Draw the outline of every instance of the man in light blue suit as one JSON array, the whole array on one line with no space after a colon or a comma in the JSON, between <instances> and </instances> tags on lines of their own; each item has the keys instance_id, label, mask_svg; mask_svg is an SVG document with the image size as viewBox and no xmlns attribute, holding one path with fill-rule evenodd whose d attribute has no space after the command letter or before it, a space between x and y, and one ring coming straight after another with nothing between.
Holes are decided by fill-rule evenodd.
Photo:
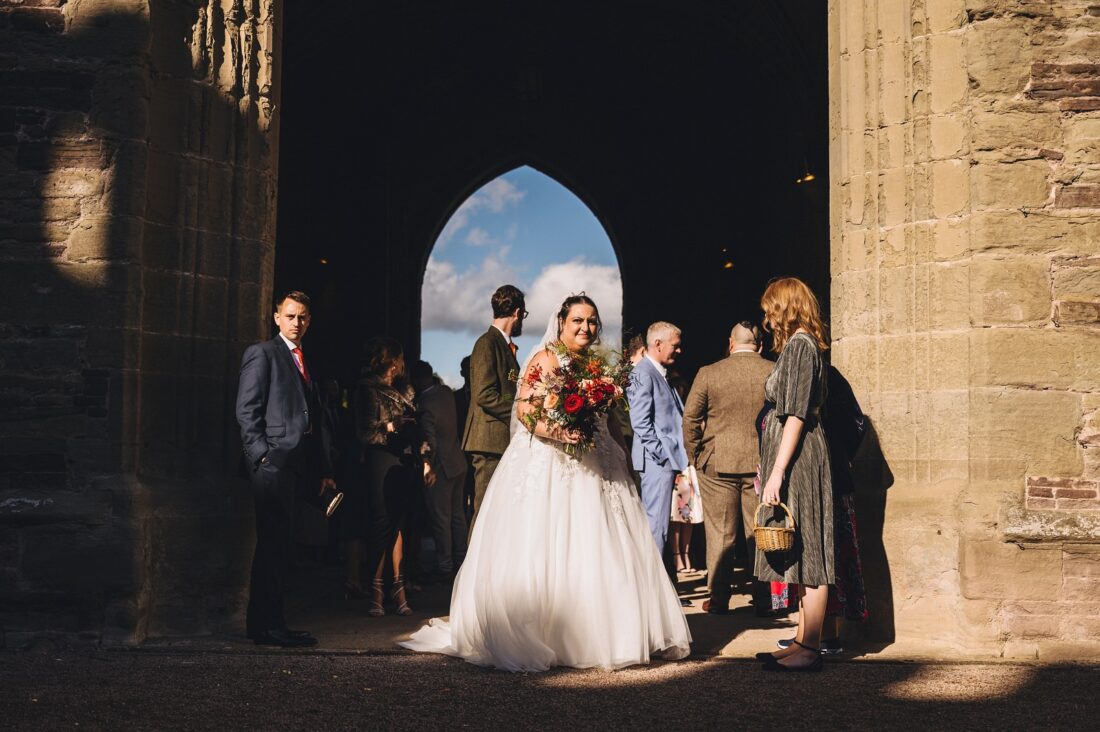
<instances>
[{"instance_id":1,"label":"man in light blue suit","mask_svg":"<svg viewBox=\"0 0 1100 732\"><path fill-rule=\"evenodd\" d=\"M646 353L636 365L628 392L629 414L633 431L632 458L634 469L641 475L641 496L656 543L663 556L669 528L672 495L677 474L686 469L688 464L683 442L683 402L667 380L667 370L681 352L681 333L679 328L667 322L658 322L649 326L646 336Z\"/></svg>"}]
</instances>

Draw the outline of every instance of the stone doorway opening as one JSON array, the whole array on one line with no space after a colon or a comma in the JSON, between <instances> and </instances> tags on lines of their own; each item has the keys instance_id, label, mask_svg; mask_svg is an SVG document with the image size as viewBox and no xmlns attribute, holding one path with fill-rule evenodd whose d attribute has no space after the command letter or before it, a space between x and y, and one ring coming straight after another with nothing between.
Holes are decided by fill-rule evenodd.
<instances>
[{"instance_id":1,"label":"stone doorway opening","mask_svg":"<svg viewBox=\"0 0 1100 732\"><path fill-rule=\"evenodd\" d=\"M526 293L529 317L516 341L520 354L525 354L541 335L547 318L565 296L584 291L597 302L602 315L604 348L619 349L621 340L623 291L618 256L609 234L594 211L579 196L551 176L530 166L519 166L478 185L440 224L440 229L426 263L422 287L421 354L452 389L462 385L459 364L490 321L489 298L498 285L514 284Z\"/></svg>"}]
</instances>

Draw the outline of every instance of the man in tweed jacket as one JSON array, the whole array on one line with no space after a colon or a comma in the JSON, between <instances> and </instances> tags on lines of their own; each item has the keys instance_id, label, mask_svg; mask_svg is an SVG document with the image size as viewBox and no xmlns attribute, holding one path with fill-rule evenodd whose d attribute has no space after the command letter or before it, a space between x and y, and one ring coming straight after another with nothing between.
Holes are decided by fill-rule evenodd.
<instances>
[{"instance_id":1,"label":"man in tweed jacket","mask_svg":"<svg viewBox=\"0 0 1100 732\"><path fill-rule=\"evenodd\" d=\"M523 292L511 285L503 285L491 297L493 320L486 333L478 337L470 358L471 403L468 411L461 448L470 455L474 471L475 492L473 516L470 523L471 532L489 482L510 440L510 417L516 392L516 382L510 375L519 368L512 336L520 336L526 312Z\"/></svg>"}]
</instances>

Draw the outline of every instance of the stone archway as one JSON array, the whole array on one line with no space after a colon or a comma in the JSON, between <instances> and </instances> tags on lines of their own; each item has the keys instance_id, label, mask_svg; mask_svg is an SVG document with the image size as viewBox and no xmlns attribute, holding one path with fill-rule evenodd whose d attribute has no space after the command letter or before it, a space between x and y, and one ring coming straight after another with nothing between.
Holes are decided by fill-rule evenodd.
<instances>
[{"instance_id":1,"label":"stone archway","mask_svg":"<svg viewBox=\"0 0 1100 732\"><path fill-rule=\"evenodd\" d=\"M469 194L457 200L438 229L426 260L421 287L421 357L433 364L453 388L461 385L457 370L475 338L482 333L490 316L488 306L492 290L506 282L517 285L527 295L526 306L531 315L516 343L524 354L541 333L546 316L557 308L563 295L583 291L594 298L600 308L604 329L603 345L617 350L621 345L623 296L620 255L607 222L577 191L543 169L525 164L489 174L468 187Z\"/></svg>"}]
</instances>

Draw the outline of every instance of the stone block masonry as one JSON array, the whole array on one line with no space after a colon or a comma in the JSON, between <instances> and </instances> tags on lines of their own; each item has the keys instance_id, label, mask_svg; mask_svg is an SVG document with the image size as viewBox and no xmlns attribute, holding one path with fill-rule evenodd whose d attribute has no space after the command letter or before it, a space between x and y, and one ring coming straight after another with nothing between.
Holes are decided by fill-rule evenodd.
<instances>
[{"instance_id":1,"label":"stone block masonry","mask_svg":"<svg viewBox=\"0 0 1100 732\"><path fill-rule=\"evenodd\" d=\"M859 255L833 258L834 360L869 406L894 483L886 494L884 541L893 587L894 626L900 636L935 625L945 644L1041 658L1063 651L1069 640L1080 657L1100 657L1086 570L1100 541L1100 454L1097 450L1100 361L1100 64L1100 27L1088 3L932 0L910 3L873 1L830 4L833 125L832 246ZM941 556L930 562L910 542L930 526L956 539L957 555L945 570ZM903 362L894 358L900 339L913 344ZM954 566L959 582L944 581Z\"/></svg>"},{"instance_id":2,"label":"stone block masonry","mask_svg":"<svg viewBox=\"0 0 1100 732\"><path fill-rule=\"evenodd\" d=\"M241 608L251 530L247 493L237 476L235 426L224 396L235 386L240 354L246 344L264 336L272 276L278 136L276 72L279 2L99 0L0 0L0 284L14 306L0 315L0 630L19 642L43 633L127 643L139 642L149 633L207 632L234 621ZM190 583L179 580L208 573L214 580Z\"/></svg>"}]
</instances>

